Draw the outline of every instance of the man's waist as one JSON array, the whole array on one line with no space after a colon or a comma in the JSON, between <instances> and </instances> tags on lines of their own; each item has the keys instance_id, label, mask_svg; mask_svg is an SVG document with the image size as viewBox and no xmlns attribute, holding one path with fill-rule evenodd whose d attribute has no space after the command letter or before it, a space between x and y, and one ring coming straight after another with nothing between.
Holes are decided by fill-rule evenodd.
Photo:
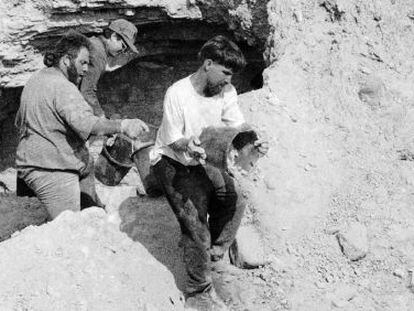
<instances>
[{"instance_id":1,"label":"man's waist","mask_svg":"<svg viewBox=\"0 0 414 311\"><path fill-rule=\"evenodd\" d=\"M185 166L196 166L200 164L199 162L195 160L191 157L185 152L178 152L171 149L170 147L166 146L160 147L154 146L150 154L150 161L152 165L154 165L160 160L162 156L165 156Z\"/></svg>"}]
</instances>

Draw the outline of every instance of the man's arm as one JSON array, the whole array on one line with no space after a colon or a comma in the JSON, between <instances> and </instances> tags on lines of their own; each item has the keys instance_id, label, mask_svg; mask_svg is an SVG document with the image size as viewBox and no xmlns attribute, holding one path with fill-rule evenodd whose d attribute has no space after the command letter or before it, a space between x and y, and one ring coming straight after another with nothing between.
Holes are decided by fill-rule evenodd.
<instances>
[{"instance_id":1,"label":"man's arm","mask_svg":"<svg viewBox=\"0 0 414 311\"><path fill-rule=\"evenodd\" d=\"M198 138L194 136L190 137L192 138L182 138L174 142L169 145L174 151L185 152L186 152L192 157L198 160L203 159L201 160L206 160L206 155L205 150L201 147L200 146L200 142Z\"/></svg>"},{"instance_id":2,"label":"man's arm","mask_svg":"<svg viewBox=\"0 0 414 311\"><path fill-rule=\"evenodd\" d=\"M243 127L245 120L243 115L239 107L238 102L238 97L237 93L235 89L232 85L227 85L226 87L224 99L224 104L222 113L221 117L222 121L226 126L237 127Z\"/></svg>"},{"instance_id":3,"label":"man's arm","mask_svg":"<svg viewBox=\"0 0 414 311\"><path fill-rule=\"evenodd\" d=\"M106 72L110 72L118 69L124 66L139 56L139 54L138 54L130 52L128 53L123 53L114 57L108 57L108 62L106 65L105 70Z\"/></svg>"},{"instance_id":4,"label":"man's arm","mask_svg":"<svg viewBox=\"0 0 414 311\"><path fill-rule=\"evenodd\" d=\"M133 139L137 138L142 132L148 132L149 130L148 126L144 122L139 119L131 119L115 120L111 120L100 118L93 126L91 130L90 135L95 135L99 136L116 134L120 133L124 134Z\"/></svg>"},{"instance_id":5,"label":"man's arm","mask_svg":"<svg viewBox=\"0 0 414 311\"><path fill-rule=\"evenodd\" d=\"M87 103L92 107L94 115L99 117L106 116L99 102L97 95L97 88L98 82L101 76L105 70L106 62L102 59L94 58L89 66L88 71L81 81L80 90Z\"/></svg>"},{"instance_id":6,"label":"man's arm","mask_svg":"<svg viewBox=\"0 0 414 311\"><path fill-rule=\"evenodd\" d=\"M100 118L94 115L90 106L87 104L82 95L73 84L68 84L68 86L63 88L56 99L55 104L56 110L59 115L80 137L86 141L91 135L108 135L122 133L133 139L137 138L141 133L149 130L146 124L142 121L138 119L110 120Z\"/></svg>"}]
</instances>

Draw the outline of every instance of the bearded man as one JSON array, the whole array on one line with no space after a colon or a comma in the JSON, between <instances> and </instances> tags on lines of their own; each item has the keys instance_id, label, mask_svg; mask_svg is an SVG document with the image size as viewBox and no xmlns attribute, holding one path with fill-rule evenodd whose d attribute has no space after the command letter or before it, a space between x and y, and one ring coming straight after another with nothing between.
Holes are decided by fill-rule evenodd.
<instances>
[{"instance_id":1,"label":"bearded man","mask_svg":"<svg viewBox=\"0 0 414 311\"><path fill-rule=\"evenodd\" d=\"M199 53L200 67L195 73L175 83L167 90L164 101L162 122L158 131L155 145L150 154L152 169L157 178L180 225L182 235L181 244L184 249L184 260L188 276L185 292L187 306L202 310L226 310L225 305L215 292L212 281L211 267L218 264L233 241L241 221L244 209L233 179L229 172L206 165L202 165L206 156L205 151L200 145L199 136L205 128L213 126L241 127L245 122L238 105L237 93L231 82L232 74L245 67L245 58L236 44L223 36L216 36L205 43Z\"/></svg>"},{"instance_id":2,"label":"bearded man","mask_svg":"<svg viewBox=\"0 0 414 311\"><path fill-rule=\"evenodd\" d=\"M87 37L75 31L68 31L54 46L53 50L45 54L44 63L47 67L34 74L25 85L22 93L20 106L16 118L16 125L19 130L19 143L17 148L16 161L18 176L36 195L46 207L52 220L65 210L79 211L81 207L98 206L102 204L96 194L94 177L93 160L89 153L85 143L91 135L109 135L122 133L133 139L137 138L143 131L148 131L147 125L139 119L109 120L95 116L91 107L85 100L77 87L82 78L88 72L90 43Z\"/></svg>"}]
</instances>

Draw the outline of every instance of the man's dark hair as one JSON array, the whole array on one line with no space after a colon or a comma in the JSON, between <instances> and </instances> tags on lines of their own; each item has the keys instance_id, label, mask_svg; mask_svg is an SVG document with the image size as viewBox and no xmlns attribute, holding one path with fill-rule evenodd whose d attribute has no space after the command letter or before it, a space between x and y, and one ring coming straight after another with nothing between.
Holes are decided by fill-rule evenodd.
<instances>
[{"instance_id":1,"label":"man's dark hair","mask_svg":"<svg viewBox=\"0 0 414 311\"><path fill-rule=\"evenodd\" d=\"M255 131L251 130L250 131L246 131L238 133L234 139L233 138L232 144L235 149L240 150L248 144L254 144L255 141L258 140L258 137Z\"/></svg>"},{"instance_id":2,"label":"man's dark hair","mask_svg":"<svg viewBox=\"0 0 414 311\"><path fill-rule=\"evenodd\" d=\"M108 27L106 27L103 31L103 35L106 39L110 39L111 35L115 32L113 30Z\"/></svg>"},{"instance_id":3,"label":"man's dark hair","mask_svg":"<svg viewBox=\"0 0 414 311\"><path fill-rule=\"evenodd\" d=\"M235 72L239 72L245 67L246 63L245 57L239 47L233 42L224 36L222 35L218 35L207 41L202 47L198 54L199 59L203 61L207 59L211 59L219 64L231 69Z\"/></svg>"},{"instance_id":4,"label":"man's dark hair","mask_svg":"<svg viewBox=\"0 0 414 311\"><path fill-rule=\"evenodd\" d=\"M85 36L78 32L74 30L70 30L66 33L65 33L55 45L53 50L45 53L43 61L47 67L57 66L60 60L64 55L68 55L72 59L76 58L81 48L84 47L90 50L91 46L89 39Z\"/></svg>"}]
</instances>

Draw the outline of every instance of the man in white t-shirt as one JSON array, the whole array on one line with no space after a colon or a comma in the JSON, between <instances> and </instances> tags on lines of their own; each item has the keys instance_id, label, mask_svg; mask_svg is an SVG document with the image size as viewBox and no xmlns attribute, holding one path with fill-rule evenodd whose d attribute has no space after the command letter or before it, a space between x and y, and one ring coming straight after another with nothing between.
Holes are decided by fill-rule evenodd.
<instances>
[{"instance_id":1,"label":"man in white t-shirt","mask_svg":"<svg viewBox=\"0 0 414 311\"><path fill-rule=\"evenodd\" d=\"M235 238L245 208L238 198L238 192L232 176L225 170L206 165L204 161L206 155L198 138L204 128L211 126L225 126L238 127L243 125L245 121L238 105L237 93L231 82L232 74L245 66L245 58L237 45L223 36L216 36L204 44L199 53L201 65L195 73L175 83L168 89L164 99L163 119L157 134L155 145L150 155L152 168L179 222L182 234L181 244L184 249L184 260L189 278L186 285L187 306L199 308L225 310L225 304L217 297L212 284L211 269L212 263L219 261Z\"/></svg>"}]
</instances>

